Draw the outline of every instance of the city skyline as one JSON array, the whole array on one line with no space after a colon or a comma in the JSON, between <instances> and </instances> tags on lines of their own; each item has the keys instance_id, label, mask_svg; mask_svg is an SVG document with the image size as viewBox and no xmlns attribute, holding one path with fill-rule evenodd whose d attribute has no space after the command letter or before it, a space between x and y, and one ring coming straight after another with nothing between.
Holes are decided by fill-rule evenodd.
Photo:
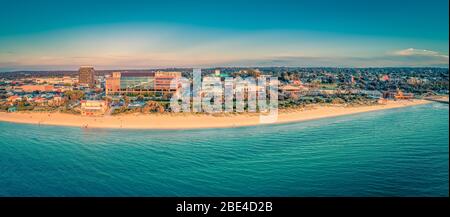
<instances>
[{"instance_id":1,"label":"city skyline","mask_svg":"<svg viewBox=\"0 0 450 217\"><path fill-rule=\"evenodd\" d=\"M226 1L212 4L205 1L167 3L159 1L135 1L124 4L115 1L90 3L84 1L65 3L49 1L24 5L3 2L5 12L0 15L0 71L37 70L75 70L81 65L93 65L99 69L132 69L186 67L225 67L229 66L248 67L286 66L327 67L448 67L448 1L397 1L393 3L382 1L361 3L349 0L337 2L327 1L316 3L301 1L278 1L274 3L247 1L243 3Z\"/></svg>"}]
</instances>

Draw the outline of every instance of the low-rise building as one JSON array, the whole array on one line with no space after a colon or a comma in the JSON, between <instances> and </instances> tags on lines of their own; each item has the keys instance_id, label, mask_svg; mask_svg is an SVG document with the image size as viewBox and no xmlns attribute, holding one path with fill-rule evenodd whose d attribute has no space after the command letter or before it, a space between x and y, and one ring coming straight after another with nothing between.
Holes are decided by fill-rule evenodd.
<instances>
[{"instance_id":1,"label":"low-rise building","mask_svg":"<svg viewBox=\"0 0 450 217\"><path fill-rule=\"evenodd\" d=\"M375 90L362 90L360 93L365 95L370 98L375 99L379 99L383 98L383 94L379 91Z\"/></svg>"},{"instance_id":2,"label":"low-rise building","mask_svg":"<svg viewBox=\"0 0 450 217\"><path fill-rule=\"evenodd\" d=\"M45 77L37 78L33 79L34 82L40 84L53 84L68 85L72 85L78 82L78 78L74 77L66 76L62 76L64 77Z\"/></svg>"},{"instance_id":3,"label":"low-rise building","mask_svg":"<svg viewBox=\"0 0 450 217\"><path fill-rule=\"evenodd\" d=\"M412 99L414 98L414 94L412 93L403 93L402 91L398 90L396 91L392 91L384 92L383 94L383 98L390 99L402 100L403 99Z\"/></svg>"},{"instance_id":4,"label":"low-rise building","mask_svg":"<svg viewBox=\"0 0 450 217\"><path fill-rule=\"evenodd\" d=\"M48 101L46 98L42 97L36 97L32 99L32 103L33 102L39 105L43 105L47 103Z\"/></svg>"},{"instance_id":5,"label":"low-rise building","mask_svg":"<svg viewBox=\"0 0 450 217\"><path fill-rule=\"evenodd\" d=\"M108 108L106 101L100 100L83 100L79 103L81 103L81 114L84 115L89 116L93 116L104 115Z\"/></svg>"},{"instance_id":6,"label":"low-rise building","mask_svg":"<svg viewBox=\"0 0 450 217\"><path fill-rule=\"evenodd\" d=\"M36 91L43 92L49 92L53 91L53 86L51 85L23 85L15 88L15 90L22 90L24 92L32 92Z\"/></svg>"},{"instance_id":7,"label":"low-rise building","mask_svg":"<svg viewBox=\"0 0 450 217\"><path fill-rule=\"evenodd\" d=\"M22 97L16 95L12 95L14 96L11 96L7 98L8 102L15 102L22 101Z\"/></svg>"},{"instance_id":8,"label":"low-rise building","mask_svg":"<svg viewBox=\"0 0 450 217\"><path fill-rule=\"evenodd\" d=\"M393 97L396 99L412 99L414 98L414 94L412 93L403 93L402 91L398 91L396 95Z\"/></svg>"},{"instance_id":9,"label":"low-rise building","mask_svg":"<svg viewBox=\"0 0 450 217\"><path fill-rule=\"evenodd\" d=\"M281 90L281 92L286 93L292 93L296 94L300 93L304 91L306 91L310 88L305 87L301 85L291 85L287 84L289 85L285 85L280 88Z\"/></svg>"},{"instance_id":10,"label":"low-rise building","mask_svg":"<svg viewBox=\"0 0 450 217\"><path fill-rule=\"evenodd\" d=\"M59 106L63 104L64 103L64 99L60 96L55 96L49 100L48 101L48 105L53 106Z\"/></svg>"}]
</instances>

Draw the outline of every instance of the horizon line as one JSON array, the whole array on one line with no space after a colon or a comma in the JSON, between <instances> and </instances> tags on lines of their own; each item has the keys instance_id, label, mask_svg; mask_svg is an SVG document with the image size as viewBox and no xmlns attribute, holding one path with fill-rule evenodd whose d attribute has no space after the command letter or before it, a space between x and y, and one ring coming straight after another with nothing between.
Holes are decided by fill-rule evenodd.
<instances>
[{"instance_id":1,"label":"horizon line","mask_svg":"<svg viewBox=\"0 0 450 217\"><path fill-rule=\"evenodd\" d=\"M304 68L308 69L323 68L346 69L380 69L384 68L388 69L403 68L416 68L429 69L427 68L434 69L438 68L441 69L449 69L450 66L390 66L381 66L355 67L351 66L347 67L339 66L233 66L201 67L172 67L150 68L125 68L119 69L121 68L113 69L95 69L95 66L92 67L97 71L124 71L147 70L165 70L169 69L173 70L180 69L224 69L238 68L253 69L276 68ZM47 69L37 70L24 70L4 71L0 71L0 73L28 72L76 72L81 66L77 69L51 69L45 70Z\"/></svg>"}]
</instances>

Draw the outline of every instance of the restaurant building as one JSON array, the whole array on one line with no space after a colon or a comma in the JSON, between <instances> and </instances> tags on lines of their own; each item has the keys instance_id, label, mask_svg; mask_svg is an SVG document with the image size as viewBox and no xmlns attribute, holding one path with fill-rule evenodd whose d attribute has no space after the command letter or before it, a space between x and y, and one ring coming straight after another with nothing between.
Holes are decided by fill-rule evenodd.
<instances>
[{"instance_id":1,"label":"restaurant building","mask_svg":"<svg viewBox=\"0 0 450 217\"><path fill-rule=\"evenodd\" d=\"M81 114L87 116L95 116L104 115L108 108L106 101L100 100L82 100L81 103Z\"/></svg>"}]
</instances>

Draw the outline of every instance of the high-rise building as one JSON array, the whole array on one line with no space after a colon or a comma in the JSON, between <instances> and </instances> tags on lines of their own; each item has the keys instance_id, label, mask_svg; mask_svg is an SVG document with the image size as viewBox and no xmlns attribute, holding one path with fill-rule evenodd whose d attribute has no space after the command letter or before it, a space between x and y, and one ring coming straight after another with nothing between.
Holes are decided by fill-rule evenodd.
<instances>
[{"instance_id":1,"label":"high-rise building","mask_svg":"<svg viewBox=\"0 0 450 217\"><path fill-rule=\"evenodd\" d=\"M79 70L79 84L91 86L94 86L95 81L94 78L94 74L95 72L94 67L90 66L81 66Z\"/></svg>"}]
</instances>

